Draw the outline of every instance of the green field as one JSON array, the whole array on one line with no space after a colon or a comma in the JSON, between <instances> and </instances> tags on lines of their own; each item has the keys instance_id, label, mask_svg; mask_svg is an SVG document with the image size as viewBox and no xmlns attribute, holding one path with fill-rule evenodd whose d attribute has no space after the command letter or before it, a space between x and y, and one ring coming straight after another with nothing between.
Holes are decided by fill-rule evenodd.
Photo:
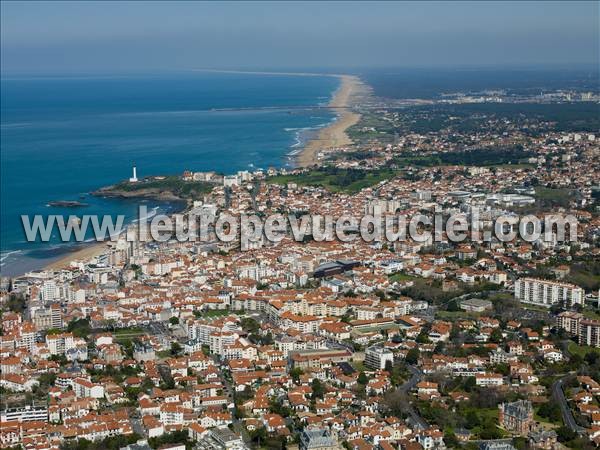
<instances>
[{"instance_id":1,"label":"green field","mask_svg":"<svg viewBox=\"0 0 600 450\"><path fill-rule=\"evenodd\" d=\"M312 170L308 172L299 174L281 175L268 178L267 182L273 184L285 185L288 183L295 183L301 186L312 186L321 187L333 192L341 192L351 194L358 192L364 188L373 186L384 180L390 179L397 175L397 172L391 169L366 170L360 169L340 169L332 167L324 167L324 168Z\"/></svg>"},{"instance_id":2,"label":"green field","mask_svg":"<svg viewBox=\"0 0 600 450\"><path fill-rule=\"evenodd\" d=\"M132 340L141 335L145 334L144 330L138 327L131 327L127 328L119 329L114 332L114 338L117 342L122 343Z\"/></svg>"},{"instance_id":3,"label":"green field","mask_svg":"<svg viewBox=\"0 0 600 450\"><path fill-rule=\"evenodd\" d=\"M197 317L202 318L208 318L223 317L228 315L231 314L231 310L225 309L227 310L213 310L195 311L194 315Z\"/></svg>"},{"instance_id":4,"label":"green field","mask_svg":"<svg viewBox=\"0 0 600 450\"><path fill-rule=\"evenodd\" d=\"M363 361L353 361L350 363L354 368L357 372L359 372L368 371L368 367L367 369Z\"/></svg>"},{"instance_id":5,"label":"green field","mask_svg":"<svg viewBox=\"0 0 600 450\"><path fill-rule=\"evenodd\" d=\"M131 183L127 181L115 185L110 188L111 191L117 191L132 192L150 190L158 192L169 192L181 198L189 198L210 192L215 186L215 184L201 181L184 181L180 176L167 176L159 178L149 178L141 180L136 183Z\"/></svg>"},{"instance_id":6,"label":"green field","mask_svg":"<svg viewBox=\"0 0 600 450\"><path fill-rule=\"evenodd\" d=\"M575 354L585 358L586 353L592 352L596 353L600 355L600 348L591 347L587 346L581 346L573 342L570 342L568 348L568 349L571 354Z\"/></svg>"},{"instance_id":7,"label":"green field","mask_svg":"<svg viewBox=\"0 0 600 450\"><path fill-rule=\"evenodd\" d=\"M396 273L389 276L389 280L392 282L397 282L401 283L418 279L419 277L412 276L404 273Z\"/></svg>"},{"instance_id":8,"label":"green field","mask_svg":"<svg viewBox=\"0 0 600 450\"><path fill-rule=\"evenodd\" d=\"M462 311L453 311L437 310L435 314L436 319L447 320L470 319L477 319L483 315L484 313L469 312L461 310ZM489 315L489 312L485 313Z\"/></svg>"},{"instance_id":9,"label":"green field","mask_svg":"<svg viewBox=\"0 0 600 450\"><path fill-rule=\"evenodd\" d=\"M536 186L535 189L536 192L535 197L538 202L541 206L555 207L557 206L564 207L568 207L570 200L574 198L573 193L570 189L562 188L549 188L540 186Z\"/></svg>"}]
</instances>

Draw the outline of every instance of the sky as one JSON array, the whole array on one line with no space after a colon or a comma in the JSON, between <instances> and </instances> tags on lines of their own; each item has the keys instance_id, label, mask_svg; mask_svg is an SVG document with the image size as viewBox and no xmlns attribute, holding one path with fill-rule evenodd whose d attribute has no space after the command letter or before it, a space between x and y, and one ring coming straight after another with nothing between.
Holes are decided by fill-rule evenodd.
<instances>
[{"instance_id":1,"label":"sky","mask_svg":"<svg viewBox=\"0 0 600 450\"><path fill-rule=\"evenodd\" d=\"M599 65L599 2L590 2L450 2L205 2L40 2L28 1L16 2L2 0L1 4L1 69L3 73L75 73L202 69L274 69L380 67L466 66Z\"/></svg>"}]
</instances>

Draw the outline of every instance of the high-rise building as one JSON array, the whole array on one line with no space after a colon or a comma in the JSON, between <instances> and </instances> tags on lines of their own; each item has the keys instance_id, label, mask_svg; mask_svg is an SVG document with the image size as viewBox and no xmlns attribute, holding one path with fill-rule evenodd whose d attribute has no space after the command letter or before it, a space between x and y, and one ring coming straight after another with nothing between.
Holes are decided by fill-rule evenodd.
<instances>
[{"instance_id":1,"label":"high-rise building","mask_svg":"<svg viewBox=\"0 0 600 450\"><path fill-rule=\"evenodd\" d=\"M573 336L577 336L579 344L589 346L600 347L600 321L590 319L586 319L584 315L580 313L570 311L566 311L559 314L556 319L558 328L565 330L567 332Z\"/></svg>"},{"instance_id":2,"label":"high-rise building","mask_svg":"<svg viewBox=\"0 0 600 450\"><path fill-rule=\"evenodd\" d=\"M584 318L583 314L577 312L571 311L566 311L559 314L556 318L557 327L564 330L570 334L575 336L579 336L579 329L580 321Z\"/></svg>"},{"instance_id":3,"label":"high-rise building","mask_svg":"<svg viewBox=\"0 0 600 450\"><path fill-rule=\"evenodd\" d=\"M393 365L394 357L392 351L383 347L379 345L368 347L365 352L365 357L364 364L368 367L374 369L385 369L386 364L388 361Z\"/></svg>"},{"instance_id":4,"label":"high-rise building","mask_svg":"<svg viewBox=\"0 0 600 450\"><path fill-rule=\"evenodd\" d=\"M600 321L588 319L582 319L579 326L579 331L578 335L579 339L579 344L582 345L597 347L600 347Z\"/></svg>"},{"instance_id":5,"label":"high-rise building","mask_svg":"<svg viewBox=\"0 0 600 450\"><path fill-rule=\"evenodd\" d=\"M584 292L582 288L572 284L532 278L521 278L515 282L515 298L521 302L540 306L549 307L555 304L559 304L563 303L567 308L577 304L584 305Z\"/></svg>"}]
</instances>

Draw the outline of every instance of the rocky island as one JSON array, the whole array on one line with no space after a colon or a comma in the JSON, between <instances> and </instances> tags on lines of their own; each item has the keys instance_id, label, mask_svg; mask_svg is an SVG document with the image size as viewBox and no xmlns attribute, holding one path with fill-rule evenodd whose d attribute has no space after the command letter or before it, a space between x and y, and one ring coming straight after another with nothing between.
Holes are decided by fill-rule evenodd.
<instances>
[{"instance_id":1,"label":"rocky island","mask_svg":"<svg viewBox=\"0 0 600 450\"><path fill-rule=\"evenodd\" d=\"M61 200L59 201L51 201L47 203L47 206L54 207L63 207L74 208L85 207L90 206L86 203L81 202L77 201L71 201Z\"/></svg>"}]
</instances>

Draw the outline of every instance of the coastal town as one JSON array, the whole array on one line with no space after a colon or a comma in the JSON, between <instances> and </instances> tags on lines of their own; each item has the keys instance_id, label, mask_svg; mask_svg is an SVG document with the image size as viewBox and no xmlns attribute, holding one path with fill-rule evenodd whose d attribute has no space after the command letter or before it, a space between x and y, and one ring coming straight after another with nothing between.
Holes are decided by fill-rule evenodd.
<instances>
[{"instance_id":1,"label":"coastal town","mask_svg":"<svg viewBox=\"0 0 600 450\"><path fill-rule=\"evenodd\" d=\"M225 174L190 169L181 174L143 177L141 165L128 181L97 191L96 195L182 201L186 211L202 214L381 215L432 213L463 216L469 222L476 209L485 228L501 215L569 215L577 219L576 239L562 239L550 229L551 239L487 239L454 241L444 234L436 239L325 241L310 235L299 242L287 236L275 243L259 238L248 248L214 238L201 242L127 240L124 235L69 255L42 270L2 279L0 302L2 308L0 346L0 447L30 450L63 449L192 450L296 449L303 450L407 450L456 448L488 450L594 448L600 445L600 217L599 212L600 134L571 130L571 120L582 122L574 111L569 117L544 117L544 109L515 113L495 93L450 95L434 105L424 101L407 104L375 97L357 77L341 77L342 86L331 101L344 120L319 134L294 168L269 168ZM597 112L597 94L559 92L533 103L552 108L591 103ZM457 112L457 104L478 105Z\"/></svg>"}]
</instances>

